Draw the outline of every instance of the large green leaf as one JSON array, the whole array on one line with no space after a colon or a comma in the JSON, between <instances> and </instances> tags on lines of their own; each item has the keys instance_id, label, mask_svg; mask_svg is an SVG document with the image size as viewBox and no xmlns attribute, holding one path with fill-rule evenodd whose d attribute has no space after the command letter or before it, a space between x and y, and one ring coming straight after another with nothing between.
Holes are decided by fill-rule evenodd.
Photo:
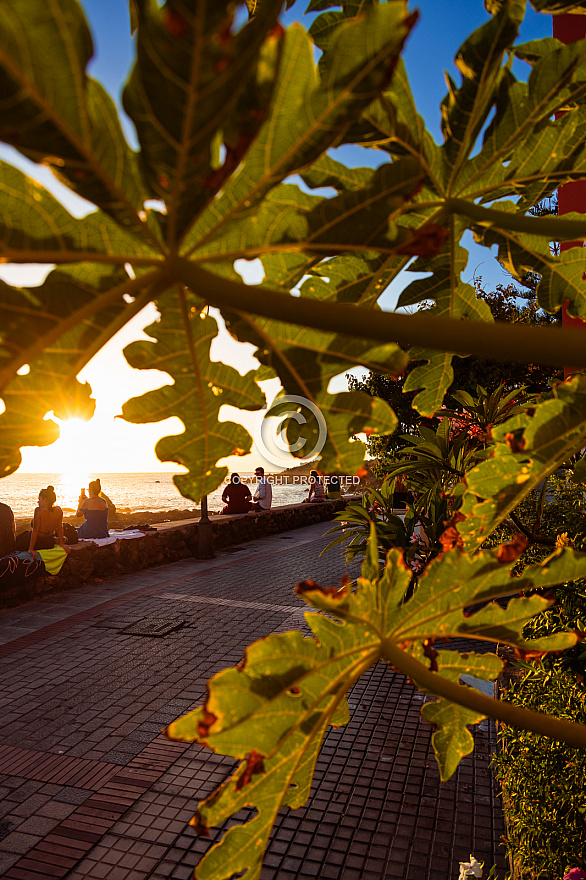
<instances>
[{"instance_id":1,"label":"large green leaf","mask_svg":"<svg viewBox=\"0 0 586 880\"><path fill-rule=\"evenodd\" d=\"M166 238L172 248L179 243L187 228L236 169L266 117L275 75L279 38L271 37L263 53L261 49L277 20L283 0L264 0L251 22L233 33L234 4L225 0L206 3L201 0L169 0L161 9L157 4L140 0L137 36L137 61L124 94L124 106L135 124L141 147L140 161L152 198L160 199L167 205Z\"/></svg>"},{"instance_id":2,"label":"large green leaf","mask_svg":"<svg viewBox=\"0 0 586 880\"><path fill-rule=\"evenodd\" d=\"M92 39L78 0L19 0L18 4L2 4L0 11L0 92L3 97L0 139L12 145L30 159L47 165L77 193L102 208L122 225L155 240L154 234L142 220L144 202L149 196L139 176L135 155L125 141L113 101L100 84L86 76L85 68L93 53Z\"/></svg>"},{"instance_id":3,"label":"large green leaf","mask_svg":"<svg viewBox=\"0 0 586 880\"><path fill-rule=\"evenodd\" d=\"M528 619L551 604L541 596L510 600L506 609L490 600L524 589L549 586L586 574L586 556L563 549L544 565L526 569L521 579L513 578L509 566L500 564L495 551L470 557L456 549L432 563L411 600L403 602L411 577L397 549L390 552L384 572L379 574L378 547L373 533L357 588L323 589L311 581L297 586L297 592L311 605L329 615L305 615L315 639L305 639L299 631L269 636L249 646L243 662L212 677L205 705L171 724L166 732L172 739L197 742L242 762L228 781L201 805L194 823L200 832L231 817L246 805L257 810L256 817L233 828L209 851L196 870L197 878L227 878L245 869L250 880L260 876L262 855L277 811L282 805L301 806L308 794L316 751L328 724L339 725L347 720L346 694L359 675L380 658L407 672L426 691L434 692L433 681L441 694L447 683L461 698L461 708L448 708L443 701L426 707L425 714L442 727L434 739L443 779L452 774L460 758L470 751L466 727L492 711L500 718L511 706L481 696L482 712L470 705L471 689L456 685L462 673L494 679L503 663L492 654L485 657L444 651L430 675L428 657L435 664L429 640L454 636L507 643L521 650L556 650L576 643L576 634L565 633L532 642L525 641L521 630ZM478 602L489 603L472 616L467 609Z\"/></svg>"},{"instance_id":4,"label":"large green leaf","mask_svg":"<svg viewBox=\"0 0 586 880\"><path fill-rule=\"evenodd\" d=\"M132 0L132 25L137 31L137 58L124 98L137 130L141 153L135 154L125 142L111 99L84 72L93 50L89 30L77 0L26 0L0 12L0 78L7 98L0 135L32 160L46 162L76 191L99 209L81 220L73 219L54 198L15 169L3 167L0 182L0 259L24 262L83 264L86 277L100 277L99 290L65 315L52 301L30 312L30 292L13 290L8 297L14 316L19 296L29 318L30 344L21 346L10 327L1 336L11 355L4 361L3 386L15 401L23 380L40 401L26 435L43 438L41 409L88 412L71 383L52 392L34 363L44 346L61 350L59 375L68 376L84 362L75 343L67 361L64 342L77 320L99 327L86 350L88 357L147 302L162 297L179 280L178 251L196 268L203 263L216 280L235 280L234 259L261 256L265 266L263 317L252 317L242 285L242 303L223 314L236 337L257 344L262 365L257 377L280 375L286 393L307 396L331 421L323 465L357 468L362 449L347 436L365 429L390 430L395 420L388 409L353 396L329 394L329 381L357 364L399 373L405 358L395 349L341 336L333 323L330 332L300 330L315 298L322 304L357 303L377 324L377 299L406 266L426 275L406 288L401 303L435 302L434 316L485 321L491 317L461 277L467 256L459 241L467 227L475 225L477 235L512 240L510 263L518 272L528 263L527 252L538 255L531 267L543 274L541 302L556 308L564 283L570 286L571 310L582 313L575 254L554 267L547 261L547 232L537 246L523 225L526 207L563 181L583 175L584 47L550 40L518 49L533 65L528 84L517 83L508 62L525 5L521 0L491 6L492 17L463 44L456 61L463 82L452 83L444 107L445 144L437 147L418 114L399 53L415 19L404 3L315 2L312 33L323 54L315 65L312 41L298 24L286 31L274 26L281 3L272 0L248 6L253 18L240 28L232 21L233 7L227 3ZM428 341L411 353L427 363L409 377L422 412L438 408L450 374L450 355L434 351ZM384 151L390 160L377 169L346 170L325 154L330 147L352 141ZM298 286L300 323L293 328L271 317L271 290L289 291ZM513 193L519 202L482 223L482 205ZM198 426L194 443L183 437L181 459L195 471L202 434ZM211 434L205 442L206 470L228 445ZM300 173L308 186L334 186L335 196L303 192L289 178ZM159 418L159 400L150 397L141 404L141 419ZM117 271L127 263L138 278L125 282ZM175 441L167 441L158 449L173 459ZM12 377L26 362L32 367L28 377ZM195 284L194 295L205 304L206 289ZM118 267L109 274L95 269L100 263ZM560 108L568 111L553 122L551 115ZM193 492L195 483L185 480L183 490ZM487 127L480 151L475 141ZM188 348L189 332L177 348Z\"/></svg>"},{"instance_id":5,"label":"large green leaf","mask_svg":"<svg viewBox=\"0 0 586 880\"><path fill-rule=\"evenodd\" d=\"M458 524L458 530L463 537L464 545L471 551L480 546L486 538L518 505L522 499L574 453L586 444L586 377L577 376L555 387L553 398L530 409L526 415L517 415L493 430L494 445L491 457L479 464L466 474L466 488L460 512L467 518Z\"/></svg>"},{"instance_id":6,"label":"large green leaf","mask_svg":"<svg viewBox=\"0 0 586 880\"><path fill-rule=\"evenodd\" d=\"M444 146L446 159L450 164L450 184L456 180L464 162L468 159L497 95L503 73L502 61L504 54L514 41L525 14L525 0L507 0L490 21L478 28L463 44L456 55L456 65L462 77L462 85L458 88L452 80L448 79L449 92L442 104L442 129L445 140Z\"/></svg>"},{"instance_id":7,"label":"large green leaf","mask_svg":"<svg viewBox=\"0 0 586 880\"><path fill-rule=\"evenodd\" d=\"M41 185L16 168L0 160L0 257L3 262L34 262L43 263L99 260L116 263L156 263L160 257L147 238L136 238L101 211L94 212L83 218L74 218L59 201Z\"/></svg>"},{"instance_id":8,"label":"large green leaf","mask_svg":"<svg viewBox=\"0 0 586 880\"><path fill-rule=\"evenodd\" d=\"M571 248L554 257L551 252L548 242L541 237L521 234L511 231L477 228L475 238L486 245L498 244L498 257L503 266L515 277L519 279L528 273L534 273L542 275L538 290L538 304L547 311L552 313L560 309L563 303L567 300L570 314L586 318L586 291L584 287L584 274L586 267L586 262L581 248ZM499 203L499 209L511 210L512 203ZM577 218L582 215L568 214L563 219Z\"/></svg>"},{"instance_id":9,"label":"large green leaf","mask_svg":"<svg viewBox=\"0 0 586 880\"><path fill-rule=\"evenodd\" d=\"M254 227L257 222L257 207L272 187L319 159L324 152L341 141L345 131L390 80L395 60L412 23L407 16L405 3L399 2L374 7L370 13L340 27L325 57L321 75L316 74L311 41L303 30L295 24L286 32L270 114L238 172L198 220L186 238L184 251L202 260L211 253L230 253L223 242L227 221L238 224L252 235L251 256L257 255L261 243ZM239 252L232 256L246 255L246 245L241 240Z\"/></svg>"},{"instance_id":10,"label":"large green leaf","mask_svg":"<svg viewBox=\"0 0 586 880\"><path fill-rule=\"evenodd\" d=\"M525 0L490 5L493 17L467 39L455 57L462 84L449 79L449 93L443 104L444 145L436 147L417 112L404 67L400 64L391 84L348 131L347 140L373 146L388 153L395 161L407 155L416 157L426 176L421 189L394 218L398 228L406 227L414 238L439 225L446 229L447 241L437 254L421 240L418 258L408 269L428 274L404 288L398 305L409 306L431 301L436 303L435 315L490 321L489 309L477 300L474 289L461 281L468 255L459 243L476 207L506 196L515 196L517 202L497 205L512 217L487 218L485 223L474 225L477 240L484 245L501 244L500 259L519 278L527 269L542 276L538 302L553 312L569 294L571 312L582 315L581 264L580 253L570 251L558 264L550 256L547 237L520 229L513 233L506 225L514 217L522 226L527 209L552 192L563 182L585 178L585 40L565 46L555 40L534 41L519 49L519 56L531 61L532 69L527 83L516 80L507 61L524 14ZM450 355L414 347L412 358L428 362L410 373L408 390L420 390L413 404L425 416L437 411L450 378ZM385 287L406 267L406 260L400 251L386 260L383 274ZM333 13L325 13L312 27L328 43ZM345 187L341 172L337 186L333 167L327 182L341 191ZM354 7L349 5L348 16L356 14ZM340 269L349 257L340 256ZM368 229L373 236L375 218ZM477 141L483 137L480 151Z\"/></svg>"},{"instance_id":11,"label":"large green leaf","mask_svg":"<svg viewBox=\"0 0 586 880\"><path fill-rule=\"evenodd\" d=\"M162 313L162 320L146 329L156 342L134 342L125 349L126 357L134 368L165 370L174 377L174 383L129 400L123 407L123 417L131 422L155 422L174 416L181 419L185 427L184 433L164 438L157 443L156 451L161 461L173 461L188 468L188 473L173 477L175 484L185 496L198 499L216 489L227 474L227 468L216 468L216 460L231 455L244 455L250 451L251 437L241 425L231 421L219 421L220 406L229 405L245 410L261 409L265 401L251 371L243 376L233 367L209 359L209 348L218 331L215 319L202 313L202 305L194 296L180 291L167 293L157 301Z\"/></svg>"},{"instance_id":12,"label":"large green leaf","mask_svg":"<svg viewBox=\"0 0 586 880\"><path fill-rule=\"evenodd\" d=\"M193 319L177 320L177 293L163 294L176 281L169 259L180 241L193 259L220 258L212 267L220 277L234 278L233 258L273 244L275 253L288 244L307 248L298 261L295 283L300 280L313 246L326 254L352 243L352 226L369 211L378 211L378 242L386 247L398 237L385 215L408 198L420 175L416 161L369 176L344 209L279 182L321 157L387 83L411 22L403 2L371 10L369 15L343 25L318 76L308 38L298 25L285 34L274 26L281 2L260 3L251 21L238 29L232 24L233 5L168 2L163 7L141 0L132 3L132 21L137 30L138 57L123 100L137 128L141 151L136 156L124 141L112 101L84 72L92 53L91 36L77 0L45 4L29 1L0 14L0 28L5 39L0 55L0 75L11 99L1 135L30 158L49 163L73 189L100 209L82 219L73 218L53 196L18 170L3 164L0 179L0 257L7 262L72 263L79 267L65 275L62 300L51 295L61 282L58 274L36 291L9 290L6 297L9 323L2 327L5 472L18 466L17 443L45 443L56 436L53 424L42 419L47 411L88 416L91 412L90 389L76 390L75 372L151 298L162 304L178 336L174 343L175 357L153 357L168 368L175 384L126 407L127 417L151 422L174 412L187 418L186 435L162 441L157 451L167 459L179 460L198 477L180 479L181 490L195 497L217 485L223 472L213 467L220 456L249 449L249 437L242 427L217 421L218 399L196 383L201 375L235 405L253 409L262 406L262 396L250 377L244 380L234 371L211 363L203 342L192 353ZM309 355L303 379L314 382L308 392L331 418L328 458L355 471L362 462L364 446L348 443L351 435L364 429L391 431L396 421L388 406L359 395L329 395L328 380L358 363L399 372L406 360L396 346L376 346L331 334L311 333L302 343L299 332L281 325L277 334L280 360L295 366L296 350ZM193 413L181 412L176 389L200 403ZM42 352L48 345L59 362L54 381L47 380L51 367ZM135 346L131 353L146 366L145 353ZM198 310L205 301L205 290L196 290ZM14 376L25 363L31 368L27 376ZM26 340L21 336L23 315L29 324ZM25 394L35 396L35 406L25 407ZM296 219L296 211L303 204L307 217Z\"/></svg>"}]
</instances>

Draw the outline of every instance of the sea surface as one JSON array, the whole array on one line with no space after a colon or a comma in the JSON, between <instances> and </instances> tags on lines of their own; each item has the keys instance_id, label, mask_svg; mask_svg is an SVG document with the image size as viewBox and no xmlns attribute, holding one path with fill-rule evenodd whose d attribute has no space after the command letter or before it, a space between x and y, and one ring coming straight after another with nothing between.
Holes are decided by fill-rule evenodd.
<instances>
[{"instance_id":1,"label":"sea surface","mask_svg":"<svg viewBox=\"0 0 586 880\"><path fill-rule=\"evenodd\" d=\"M66 515L70 515L76 510L81 487L87 488L89 481L99 476L103 492L110 498L120 512L129 513L153 511L193 509L199 506L181 495L173 483L173 473L103 473L97 474L77 471L73 473L16 473L0 480L0 500L11 507L16 517L31 517L37 503L39 490L50 485L54 486L58 505L62 507ZM273 507L300 502L307 496L308 486L292 485L279 485L277 474L273 486ZM221 497L223 485L208 496L208 510L218 511L224 506ZM255 483L248 483L253 495L255 490Z\"/></svg>"}]
</instances>

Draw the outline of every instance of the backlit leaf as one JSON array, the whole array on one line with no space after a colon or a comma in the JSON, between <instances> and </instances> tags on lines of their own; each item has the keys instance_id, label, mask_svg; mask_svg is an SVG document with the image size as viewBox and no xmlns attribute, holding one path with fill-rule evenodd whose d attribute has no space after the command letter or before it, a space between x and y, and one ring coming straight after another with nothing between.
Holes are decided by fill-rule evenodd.
<instances>
[{"instance_id":1,"label":"backlit leaf","mask_svg":"<svg viewBox=\"0 0 586 880\"><path fill-rule=\"evenodd\" d=\"M527 643L521 632L529 617L549 606L550 601L539 596L510 600L506 609L490 600L524 589L550 586L586 573L586 556L567 550L560 551L545 565L528 568L520 579L512 577L509 567L500 563L494 550L471 557L456 549L431 563L412 599L403 602L411 577L399 550L390 551L384 572L380 575L376 539L374 532L356 589L323 589L311 581L298 585L297 592L311 605L329 615L306 614L314 639L307 639L299 631L270 636L249 646L241 665L220 672L209 681L206 705L173 722L165 731L170 738L188 742L195 741L241 762L233 775L200 808L194 823L200 831L227 820L246 806L256 809L257 816L231 828L220 843L211 848L197 868L197 878L226 878L245 869L252 880L260 876L262 854L278 809L286 804L298 808L308 795L317 747L328 724L345 723L345 694L363 671L392 652L394 666L401 667L399 644L421 671L427 669L430 639L458 636L509 644L519 648L556 649L575 644L576 634L566 633ZM466 726L481 719L482 713L447 705L443 700L425 706L424 715L442 727L434 739L443 779L452 775L461 757L471 750ZM457 682L465 672L491 681L503 663L493 654L479 656L443 650L439 658L437 677ZM466 612L470 605L488 602L473 615Z\"/></svg>"},{"instance_id":2,"label":"backlit leaf","mask_svg":"<svg viewBox=\"0 0 586 880\"><path fill-rule=\"evenodd\" d=\"M85 68L93 53L92 39L78 0L19 0L19 4L3 4L0 10L0 92L3 96L2 120L0 124L0 139L12 145L30 159L48 165L77 193L100 207L124 226L146 235L147 228L140 218L147 192L139 176L136 158L124 139L113 101L100 84L86 76Z\"/></svg>"},{"instance_id":3,"label":"backlit leaf","mask_svg":"<svg viewBox=\"0 0 586 880\"><path fill-rule=\"evenodd\" d=\"M465 546L471 551L480 546L486 538L509 514L530 491L534 489L575 451L586 445L586 377L577 376L556 386L553 399L537 405L528 415L516 416L494 429L493 436L495 443L493 455L466 474L466 490L461 510L466 519L458 524L458 530L463 537Z\"/></svg>"},{"instance_id":4,"label":"backlit leaf","mask_svg":"<svg viewBox=\"0 0 586 880\"><path fill-rule=\"evenodd\" d=\"M181 493L196 500L216 489L227 474L227 468L215 467L218 458L235 454L244 454L250 450L251 438L243 426L231 421L219 421L219 409L225 404L246 410L255 410L264 406L264 396L254 381L254 370L243 376L234 368L209 359L209 348L218 331L216 319L201 314L202 306L192 295L178 291L165 293L158 301L162 314L161 320L147 328L146 332L157 341L133 342L124 351L132 367L166 371L174 377L174 382L130 400L122 407L125 420L138 423L159 421L174 416L180 418L186 428L182 434L165 437L156 445L156 452L161 461L173 461L188 468L188 473L175 476L173 480Z\"/></svg>"}]
</instances>

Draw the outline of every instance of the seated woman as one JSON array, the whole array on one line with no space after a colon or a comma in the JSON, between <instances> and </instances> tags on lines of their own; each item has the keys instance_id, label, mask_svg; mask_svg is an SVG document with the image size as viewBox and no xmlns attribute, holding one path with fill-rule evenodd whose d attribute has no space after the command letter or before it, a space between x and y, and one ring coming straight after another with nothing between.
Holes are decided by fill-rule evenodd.
<instances>
[{"instance_id":1,"label":"seated woman","mask_svg":"<svg viewBox=\"0 0 586 880\"><path fill-rule=\"evenodd\" d=\"M50 549L54 547L56 534L60 546L69 554L69 547L65 545L63 530L63 513L61 508L55 505L56 497L53 485L39 491L38 506L34 511L32 532L25 534L30 534L28 552L32 555L33 559L37 559L37 550Z\"/></svg>"},{"instance_id":2,"label":"seated woman","mask_svg":"<svg viewBox=\"0 0 586 880\"><path fill-rule=\"evenodd\" d=\"M325 488L316 469L310 472L310 481L311 483L307 499L304 499L304 503L311 502L322 502L326 500L325 495Z\"/></svg>"},{"instance_id":3,"label":"seated woman","mask_svg":"<svg viewBox=\"0 0 586 880\"><path fill-rule=\"evenodd\" d=\"M241 483L239 475L234 472L231 476L230 482L225 488L222 494L222 501L227 502L226 506L221 510L221 514L232 514L245 513L250 510L251 498L251 493L249 487Z\"/></svg>"},{"instance_id":4,"label":"seated woman","mask_svg":"<svg viewBox=\"0 0 586 880\"><path fill-rule=\"evenodd\" d=\"M80 495L78 509L76 515L85 517L86 522L76 529L80 538L104 538L109 537L107 524L108 512L108 506L106 501L100 497L100 485L98 479L89 483L89 497L85 497L84 489Z\"/></svg>"}]
</instances>

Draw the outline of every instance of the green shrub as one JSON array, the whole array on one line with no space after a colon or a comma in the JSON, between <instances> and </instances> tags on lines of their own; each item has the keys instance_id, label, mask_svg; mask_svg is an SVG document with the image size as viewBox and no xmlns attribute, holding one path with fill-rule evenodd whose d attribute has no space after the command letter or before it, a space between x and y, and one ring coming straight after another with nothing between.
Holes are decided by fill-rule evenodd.
<instances>
[{"instance_id":1,"label":"green shrub","mask_svg":"<svg viewBox=\"0 0 586 880\"><path fill-rule=\"evenodd\" d=\"M502 725L500 736L500 749L493 761L497 777L503 790L508 821L507 848L513 859L540 880L561 880L568 866L586 867L586 752L533 733ZM586 689L570 673L558 670L549 671L524 664L525 674L510 690L505 699L517 704L575 722L586 723Z\"/></svg>"}]
</instances>

